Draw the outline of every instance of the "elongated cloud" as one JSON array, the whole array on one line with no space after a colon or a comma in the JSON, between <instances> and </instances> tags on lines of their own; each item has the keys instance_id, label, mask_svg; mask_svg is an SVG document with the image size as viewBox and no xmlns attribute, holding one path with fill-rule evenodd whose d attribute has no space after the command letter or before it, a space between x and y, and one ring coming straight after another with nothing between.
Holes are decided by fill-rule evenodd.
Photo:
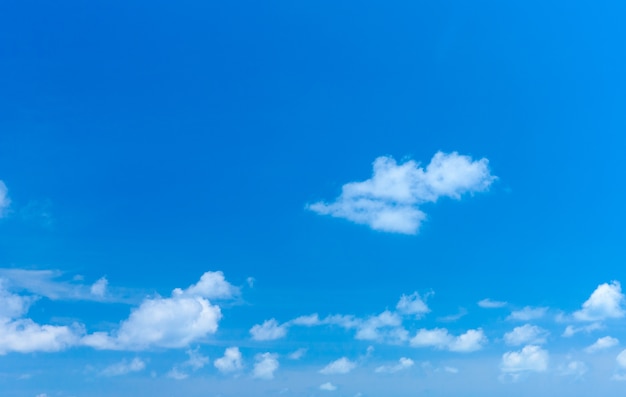
<instances>
[{"instance_id":1,"label":"elongated cloud","mask_svg":"<svg viewBox=\"0 0 626 397\"><path fill-rule=\"evenodd\" d=\"M456 152L449 153L437 152L425 169L413 160L399 164L391 157L378 157L373 164L373 173L370 179L360 182L353 182L343 185L341 195L332 203L320 202L309 205L309 209L319 214L342 218L361 224L365 224L375 230L407 234L416 234L427 215L419 208L422 203L435 202L441 197L460 199L463 194L486 191L497 177L491 175L486 157L475 161L468 156L460 155Z\"/></svg>"},{"instance_id":2,"label":"elongated cloud","mask_svg":"<svg viewBox=\"0 0 626 397\"><path fill-rule=\"evenodd\" d=\"M340 374L346 374L350 372L355 368L357 364L355 362L351 361L346 357L343 357L339 359L330 363L318 372L325 375Z\"/></svg>"},{"instance_id":3,"label":"elongated cloud","mask_svg":"<svg viewBox=\"0 0 626 397\"><path fill-rule=\"evenodd\" d=\"M479 350L487 343L487 339L482 329L469 330L463 334L456 337L448 333L448 329L440 328L430 330L424 329L420 329L414 337L410 341L410 345L414 347L432 347L443 350L447 350L457 352L471 352Z\"/></svg>"},{"instance_id":4,"label":"elongated cloud","mask_svg":"<svg viewBox=\"0 0 626 397\"><path fill-rule=\"evenodd\" d=\"M139 358L135 358L130 362L123 360L104 369L101 373L101 375L106 376L118 376L125 375L129 373L142 371L146 366L145 362Z\"/></svg>"},{"instance_id":5,"label":"elongated cloud","mask_svg":"<svg viewBox=\"0 0 626 397\"><path fill-rule=\"evenodd\" d=\"M385 365L377 367L375 370L376 373L393 373L408 369L414 365L414 361L408 358L402 357L397 364L393 365Z\"/></svg>"},{"instance_id":6,"label":"elongated cloud","mask_svg":"<svg viewBox=\"0 0 626 397\"><path fill-rule=\"evenodd\" d=\"M11 201L8 196L8 190L4 182L0 180L0 218L1 218L6 215L7 209L9 208Z\"/></svg>"}]
</instances>

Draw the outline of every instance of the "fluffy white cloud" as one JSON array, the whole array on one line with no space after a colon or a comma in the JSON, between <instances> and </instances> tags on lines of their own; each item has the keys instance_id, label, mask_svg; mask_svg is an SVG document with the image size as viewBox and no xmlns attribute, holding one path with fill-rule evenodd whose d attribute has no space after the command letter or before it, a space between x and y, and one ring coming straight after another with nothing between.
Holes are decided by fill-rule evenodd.
<instances>
[{"instance_id":1,"label":"fluffy white cloud","mask_svg":"<svg viewBox=\"0 0 626 397\"><path fill-rule=\"evenodd\" d=\"M320 390L327 391L333 391L337 390L337 387L331 383L330 382L326 382L326 383L320 385Z\"/></svg>"},{"instance_id":2,"label":"fluffy white cloud","mask_svg":"<svg viewBox=\"0 0 626 397\"><path fill-rule=\"evenodd\" d=\"M393 373L401 371L410 368L414 365L414 361L408 358L402 357L397 364L393 365L385 365L377 367L375 370L376 373Z\"/></svg>"},{"instance_id":3,"label":"fluffy white cloud","mask_svg":"<svg viewBox=\"0 0 626 397\"><path fill-rule=\"evenodd\" d=\"M424 329L420 329L414 337L410 341L410 345L414 347L432 347L457 352L471 352L479 350L487 343L487 339L482 329L469 330L464 333L456 337L450 334L447 329L440 328L430 330Z\"/></svg>"},{"instance_id":4,"label":"fluffy white cloud","mask_svg":"<svg viewBox=\"0 0 626 397\"><path fill-rule=\"evenodd\" d=\"M322 323L317 313L314 313L314 314L297 317L289 322L290 325L307 326L309 327L319 325Z\"/></svg>"},{"instance_id":5,"label":"fluffy white cloud","mask_svg":"<svg viewBox=\"0 0 626 397\"><path fill-rule=\"evenodd\" d=\"M266 341L279 339L285 337L287 333L287 326L278 324L278 323L275 319L266 320L262 325L254 325L249 331L252 336L252 340L262 341Z\"/></svg>"},{"instance_id":6,"label":"fluffy white cloud","mask_svg":"<svg viewBox=\"0 0 626 397\"><path fill-rule=\"evenodd\" d=\"M102 277L93 284L90 289L91 294L96 296L99 297L103 297L106 293L108 284L108 280L104 277Z\"/></svg>"},{"instance_id":7,"label":"fluffy white cloud","mask_svg":"<svg viewBox=\"0 0 626 397\"><path fill-rule=\"evenodd\" d=\"M373 174L370 179L360 182L354 182L343 185L341 195L332 203L318 202L308 206L309 209L320 214L343 218L356 223L365 224L376 230L414 235L418 230L421 222L426 218L426 214L418 206L427 202L435 202L441 197L448 197L458 199L465 193L473 193L487 190L496 177L491 175L486 158L474 161L468 156L460 155L456 152L450 153L437 152L425 169L413 160L399 165L392 157L378 157L373 164Z\"/></svg>"},{"instance_id":8,"label":"fluffy white cloud","mask_svg":"<svg viewBox=\"0 0 626 397\"><path fill-rule=\"evenodd\" d=\"M10 292L5 288L6 281L0 278L0 319L12 319L19 318L27 312L30 306L36 299L35 297L17 295Z\"/></svg>"},{"instance_id":9,"label":"fluffy white cloud","mask_svg":"<svg viewBox=\"0 0 626 397\"><path fill-rule=\"evenodd\" d=\"M486 298L482 300L477 303L479 307L490 309L501 308L506 306L508 302L502 301L497 301Z\"/></svg>"},{"instance_id":10,"label":"fluffy white cloud","mask_svg":"<svg viewBox=\"0 0 626 397\"><path fill-rule=\"evenodd\" d=\"M577 311L573 314L574 318L581 321L599 321L611 318L622 318L625 312L622 306L624 302L624 296L621 291L621 286L619 282L614 281L610 284L606 283L599 285L591 295L588 300L583 303L581 310Z\"/></svg>"},{"instance_id":11,"label":"fluffy white cloud","mask_svg":"<svg viewBox=\"0 0 626 397\"><path fill-rule=\"evenodd\" d=\"M188 358L182 365L182 366L191 368L195 371L201 369L210 362L209 357L201 355L197 348L193 350L192 349L186 351Z\"/></svg>"},{"instance_id":12,"label":"fluffy white cloud","mask_svg":"<svg viewBox=\"0 0 626 397\"><path fill-rule=\"evenodd\" d=\"M507 317L508 320L521 321L529 321L541 318L547 313L548 307L534 307L527 306L520 310L514 311Z\"/></svg>"},{"instance_id":13,"label":"fluffy white cloud","mask_svg":"<svg viewBox=\"0 0 626 397\"><path fill-rule=\"evenodd\" d=\"M501 368L502 372L508 373L531 372L542 372L547 370L549 358L548 352L540 347L535 345L527 345L519 351L513 351L504 353L502 357Z\"/></svg>"},{"instance_id":14,"label":"fluffy white cloud","mask_svg":"<svg viewBox=\"0 0 626 397\"><path fill-rule=\"evenodd\" d=\"M255 357L256 362L255 362L253 370L253 377L260 379L267 379L265 380L273 379L274 373L279 367L278 356L274 354L267 352L268 353L258 354Z\"/></svg>"},{"instance_id":15,"label":"fluffy white cloud","mask_svg":"<svg viewBox=\"0 0 626 397\"><path fill-rule=\"evenodd\" d=\"M4 182L0 180L0 218L1 218L6 215L8 209L10 205L11 201L8 196L8 190Z\"/></svg>"},{"instance_id":16,"label":"fluffy white cloud","mask_svg":"<svg viewBox=\"0 0 626 397\"><path fill-rule=\"evenodd\" d=\"M184 347L217 331L218 324L222 316L219 306L210 304L206 296L224 296L220 289L214 292L210 291L203 282L204 276L200 283L196 284L184 291L177 289L173 291L172 297L164 299L160 297L145 299L140 306L133 310L128 319L122 322L118 330L112 333L97 332L84 337L82 343L97 349L132 350L140 350L155 347L173 348ZM194 291L202 295L191 295ZM199 284L204 286L198 289ZM216 274L209 272L205 274Z\"/></svg>"},{"instance_id":17,"label":"fluffy white cloud","mask_svg":"<svg viewBox=\"0 0 626 397\"><path fill-rule=\"evenodd\" d=\"M358 326L355 338L361 340L379 340L402 341L408 339L408 332L401 328L402 319L398 314L388 311L384 311L378 315L369 317Z\"/></svg>"},{"instance_id":18,"label":"fluffy white cloud","mask_svg":"<svg viewBox=\"0 0 626 397\"><path fill-rule=\"evenodd\" d=\"M585 351L589 353L594 353L598 351L604 350L619 345L619 340L615 338L609 336L605 336L600 338L594 343L586 348Z\"/></svg>"},{"instance_id":19,"label":"fluffy white cloud","mask_svg":"<svg viewBox=\"0 0 626 397\"><path fill-rule=\"evenodd\" d=\"M422 317L425 314L431 312L424 300L420 296L416 291L412 295L402 295L399 301L396 306L397 311L403 314L414 315L418 318Z\"/></svg>"},{"instance_id":20,"label":"fluffy white cloud","mask_svg":"<svg viewBox=\"0 0 626 397\"><path fill-rule=\"evenodd\" d=\"M533 345L537 345L544 344L549 333L545 330L537 326L526 324L522 326L516 327L511 331L504 335L504 340L506 344L514 346L530 344Z\"/></svg>"},{"instance_id":21,"label":"fluffy white cloud","mask_svg":"<svg viewBox=\"0 0 626 397\"><path fill-rule=\"evenodd\" d=\"M322 374L328 375L335 374L346 374L352 371L356 367L356 363L349 360L346 356L332 362L319 371Z\"/></svg>"},{"instance_id":22,"label":"fluffy white cloud","mask_svg":"<svg viewBox=\"0 0 626 397\"><path fill-rule=\"evenodd\" d=\"M135 358L130 362L123 360L104 369L100 374L104 376L118 376L125 375L132 372L138 372L143 370L146 366L145 362L138 358Z\"/></svg>"},{"instance_id":23,"label":"fluffy white cloud","mask_svg":"<svg viewBox=\"0 0 626 397\"><path fill-rule=\"evenodd\" d=\"M228 373L238 371L243 368L242 355L238 347L230 347L225 350L224 356L214 361L214 365L220 372L224 373Z\"/></svg>"},{"instance_id":24,"label":"fluffy white cloud","mask_svg":"<svg viewBox=\"0 0 626 397\"><path fill-rule=\"evenodd\" d=\"M6 318L0 320L0 356L10 352L28 353L41 351L44 352L51 352L60 351L77 344L83 331L82 327L78 325L68 326L41 325L34 322L30 319L24 319L10 320Z\"/></svg>"},{"instance_id":25,"label":"fluffy white cloud","mask_svg":"<svg viewBox=\"0 0 626 397\"><path fill-rule=\"evenodd\" d=\"M192 296L197 296L208 299L229 299L239 294L239 289L226 281L223 272L219 271L213 272L209 271L204 273L198 282L184 290L178 288L173 291L173 295Z\"/></svg>"}]
</instances>

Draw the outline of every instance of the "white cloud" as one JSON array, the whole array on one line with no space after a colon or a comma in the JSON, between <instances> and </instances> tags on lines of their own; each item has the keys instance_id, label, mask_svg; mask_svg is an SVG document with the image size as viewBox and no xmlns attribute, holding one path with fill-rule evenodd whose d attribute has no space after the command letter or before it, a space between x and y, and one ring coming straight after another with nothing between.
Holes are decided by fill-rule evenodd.
<instances>
[{"instance_id":1,"label":"white cloud","mask_svg":"<svg viewBox=\"0 0 626 397\"><path fill-rule=\"evenodd\" d=\"M433 347L439 349L457 352L472 352L482 349L483 345L487 343L487 339L482 329L469 330L462 334L456 337L450 334L447 329L440 328L430 330L424 329L420 329L414 337L410 341L410 345L414 347Z\"/></svg>"},{"instance_id":2,"label":"white cloud","mask_svg":"<svg viewBox=\"0 0 626 397\"><path fill-rule=\"evenodd\" d=\"M437 321L444 322L453 322L457 321L468 314L468 311L464 308L461 307L457 313L437 318Z\"/></svg>"},{"instance_id":3,"label":"white cloud","mask_svg":"<svg viewBox=\"0 0 626 397\"><path fill-rule=\"evenodd\" d=\"M599 285L591 295L588 300L583 303L581 310L577 311L573 314L574 318L581 321L599 321L611 318L622 318L625 312L622 306L624 302L624 296L621 291L620 282L614 281L610 284L606 283Z\"/></svg>"},{"instance_id":4,"label":"white cloud","mask_svg":"<svg viewBox=\"0 0 626 397\"><path fill-rule=\"evenodd\" d=\"M594 331L603 329L605 327L600 323L593 323L588 325L580 327L577 327L570 325L567 326L562 335L564 337L570 337L575 335L576 334L581 332L590 333Z\"/></svg>"},{"instance_id":5,"label":"white cloud","mask_svg":"<svg viewBox=\"0 0 626 397\"><path fill-rule=\"evenodd\" d=\"M208 281L206 275L219 273L206 272L200 282L183 291L179 289L174 290L171 298L163 298L159 297L145 299L140 306L131 311L129 318L122 322L119 328L112 333L97 332L84 337L82 343L97 349L130 350L141 350L153 347L178 348L187 346L191 343L216 332L222 315L219 305L212 305L205 296L225 296L220 285L213 293L207 285L216 285ZM196 296L191 294L196 292L201 295Z\"/></svg>"},{"instance_id":6,"label":"white cloud","mask_svg":"<svg viewBox=\"0 0 626 397\"><path fill-rule=\"evenodd\" d=\"M308 349L304 348L301 348L294 351L288 355L288 358L294 360L298 360L303 357L306 353Z\"/></svg>"},{"instance_id":7,"label":"white cloud","mask_svg":"<svg viewBox=\"0 0 626 397\"><path fill-rule=\"evenodd\" d=\"M289 322L290 325L306 326L310 327L312 326L316 326L321 324L321 321L317 313L314 313L314 314L297 317Z\"/></svg>"},{"instance_id":8,"label":"white cloud","mask_svg":"<svg viewBox=\"0 0 626 397\"><path fill-rule=\"evenodd\" d=\"M287 333L287 325L279 325L275 319L266 320L262 325L254 325L249 331L252 336L252 340L262 341L266 341L279 339L285 337Z\"/></svg>"},{"instance_id":9,"label":"white cloud","mask_svg":"<svg viewBox=\"0 0 626 397\"><path fill-rule=\"evenodd\" d=\"M325 391L333 391L337 390L337 387L331 383L329 382L327 382L321 385L320 385L319 389Z\"/></svg>"},{"instance_id":10,"label":"white cloud","mask_svg":"<svg viewBox=\"0 0 626 397\"><path fill-rule=\"evenodd\" d=\"M549 333L545 330L537 326L526 324L522 326L516 327L511 331L504 335L504 340L506 344L514 346L531 344L536 345L544 344Z\"/></svg>"},{"instance_id":11,"label":"white cloud","mask_svg":"<svg viewBox=\"0 0 626 397\"><path fill-rule=\"evenodd\" d=\"M253 377L260 379L267 379L265 380L273 379L274 373L279 367L278 356L274 354L267 352L268 353L258 354L255 357L256 362L255 362L253 370Z\"/></svg>"},{"instance_id":12,"label":"white cloud","mask_svg":"<svg viewBox=\"0 0 626 397\"><path fill-rule=\"evenodd\" d=\"M414 361L408 358L402 357L397 364L393 365L385 365L377 367L375 370L376 373L393 373L401 371L410 368L414 365Z\"/></svg>"},{"instance_id":13,"label":"white cloud","mask_svg":"<svg viewBox=\"0 0 626 397\"><path fill-rule=\"evenodd\" d=\"M594 343L586 348L585 351L589 353L594 353L598 351L604 350L619 345L619 340L615 338L609 336L605 336L600 338Z\"/></svg>"},{"instance_id":14,"label":"white cloud","mask_svg":"<svg viewBox=\"0 0 626 397\"><path fill-rule=\"evenodd\" d=\"M242 357L241 353L238 347L230 347L225 350L224 356L214 361L214 365L220 372L224 373L228 373L238 371L243 368Z\"/></svg>"},{"instance_id":15,"label":"white cloud","mask_svg":"<svg viewBox=\"0 0 626 397\"><path fill-rule=\"evenodd\" d=\"M559 368L559 374L565 376L582 377L588 370L587 366L584 362L580 361L570 361L567 365L563 367L563 366Z\"/></svg>"},{"instance_id":16,"label":"white cloud","mask_svg":"<svg viewBox=\"0 0 626 397\"><path fill-rule=\"evenodd\" d=\"M349 360L346 356L332 362L319 371L322 374L328 375L335 374L346 374L352 371L356 367L356 363Z\"/></svg>"},{"instance_id":17,"label":"white cloud","mask_svg":"<svg viewBox=\"0 0 626 397\"><path fill-rule=\"evenodd\" d=\"M179 380L183 380L188 378L189 374L186 373L175 367L174 366L166 375L167 377L172 379Z\"/></svg>"},{"instance_id":18,"label":"white cloud","mask_svg":"<svg viewBox=\"0 0 626 397\"><path fill-rule=\"evenodd\" d=\"M398 315L387 310L378 315L370 317L359 325L355 338L359 340L381 340L385 339L389 340L402 341L408 339L408 332L404 331L400 327L402 323L402 318Z\"/></svg>"},{"instance_id":19,"label":"white cloud","mask_svg":"<svg viewBox=\"0 0 626 397\"><path fill-rule=\"evenodd\" d=\"M370 179L360 182L354 182L343 185L341 195L332 203L318 202L308 206L308 209L320 214L346 219L359 224L365 224L376 230L408 234L415 234L426 217L425 213L419 209L419 205L428 202L435 202L441 197L448 197L458 199L465 193L481 192L487 190L496 177L491 175L486 158L474 161L468 156L460 155L456 152L449 153L437 152L425 169L413 160L399 165L392 157L378 157L373 164L373 173Z\"/></svg>"},{"instance_id":20,"label":"white cloud","mask_svg":"<svg viewBox=\"0 0 626 397\"><path fill-rule=\"evenodd\" d=\"M179 295L196 297L196 296L208 299L230 299L239 294L239 289L226 281L223 272L219 271L214 272L208 271L203 274L198 282L184 290L178 289L178 288L173 291L173 295Z\"/></svg>"},{"instance_id":21,"label":"white cloud","mask_svg":"<svg viewBox=\"0 0 626 397\"><path fill-rule=\"evenodd\" d=\"M425 314L431 312L424 300L420 297L419 293L415 292L410 295L402 295L399 301L396 306L397 311L403 314L414 315L418 318L422 317Z\"/></svg>"},{"instance_id":22,"label":"white cloud","mask_svg":"<svg viewBox=\"0 0 626 397\"><path fill-rule=\"evenodd\" d=\"M0 320L0 356L10 352L28 353L41 351L42 352L53 352L60 351L77 344L83 331L81 326L77 324L70 326L41 325L36 323L30 319L24 319L10 320L6 318Z\"/></svg>"},{"instance_id":23,"label":"white cloud","mask_svg":"<svg viewBox=\"0 0 626 397\"><path fill-rule=\"evenodd\" d=\"M531 372L543 372L547 370L549 358L548 352L535 345L527 345L519 351L513 351L504 353L502 357L501 368L502 372L508 373Z\"/></svg>"},{"instance_id":24,"label":"white cloud","mask_svg":"<svg viewBox=\"0 0 626 397\"><path fill-rule=\"evenodd\" d=\"M534 307L527 306L520 310L514 311L507 317L508 320L523 321L529 321L541 318L547 313L548 307Z\"/></svg>"},{"instance_id":25,"label":"white cloud","mask_svg":"<svg viewBox=\"0 0 626 397\"><path fill-rule=\"evenodd\" d=\"M498 301L492 300L487 298L482 300L477 303L479 307L490 309L501 308L506 306L508 302L502 301Z\"/></svg>"},{"instance_id":26,"label":"white cloud","mask_svg":"<svg viewBox=\"0 0 626 397\"><path fill-rule=\"evenodd\" d=\"M447 366L445 366L444 369L444 371L449 373L456 374L459 372L458 368Z\"/></svg>"},{"instance_id":27,"label":"white cloud","mask_svg":"<svg viewBox=\"0 0 626 397\"><path fill-rule=\"evenodd\" d=\"M27 312L30 306L37 299L34 297L17 295L10 292L5 288L6 281L0 278L0 318L11 319L19 318Z\"/></svg>"},{"instance_id":28,"label":"white cloud","mask_svg":"<svg viewBox=\"0 0 626 397\"><path fill-rule=\"evenodd\" d=\"M103 297L106 293L108 284L108 280L104 277L102 277L93 284L90 289L91 294L96 296L99 297Z\"/></svg>"},{"instance_id":29,"label":"white cloud","mask_svg":"<svg viewBox=\"0 0 626 397\"><path fill-rule=\"evenodd\" d=\"M189 358L181 366L187 367L191 367L194 371L198 370L202 368L210 362L209 357L203 355L199 353L198 348L192 350L187 350L186 352Z\"/></svg>"},{"instance_id":30,"label":"white cloud","mask_svg":"<svg viewBox=\"0 0 626 397\"><path fill-rule=\"evenodd\" d=\"M0 218L4 217L5 216L10 205L11 201L8 196L8 190L4 182L0 180Z\"/></svg>"},{"instance_id":31,"label":"white cloud","mask_svg":"<svg viewBox=\"0 0 626 397\"><path fill-rule=\"evenodd\" d=\"M135 358L130 362L123 360L104 369L100 374L104 376L118 376L125 375L132 372L138 372L144 370L146 366L145 362L138 358Z\"/></svg>"}]
</instances>

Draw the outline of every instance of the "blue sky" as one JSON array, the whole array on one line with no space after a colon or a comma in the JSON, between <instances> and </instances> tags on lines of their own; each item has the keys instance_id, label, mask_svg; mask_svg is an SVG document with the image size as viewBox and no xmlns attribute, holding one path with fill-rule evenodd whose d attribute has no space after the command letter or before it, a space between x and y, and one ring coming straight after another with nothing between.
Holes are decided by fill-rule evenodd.
<instances>
[{"instance_id":1,"label":"blue sky","mask_svg":"<svg viewBox=\"0 0 626 397\"><path fill-rule=\"evenodd\" d=\"M626 376L626 305L620 282L626 282L624 238L626 93L624 5L613 2L593 6L582 2L398 2L391 4L370 1L260 2L47 2L7 0L0 3L0 392L9 397L178 395L193 396L483 396L622 395Z\"/></svg>"}]
</instances>

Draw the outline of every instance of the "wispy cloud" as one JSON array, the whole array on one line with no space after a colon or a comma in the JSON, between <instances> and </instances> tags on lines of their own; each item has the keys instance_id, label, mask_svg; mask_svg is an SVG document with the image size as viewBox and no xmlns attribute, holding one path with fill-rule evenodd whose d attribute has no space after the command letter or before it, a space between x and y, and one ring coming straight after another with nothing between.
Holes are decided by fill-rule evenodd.
<instances>
[{"instance_id":1,"label":"wispy cloud","mask_svg":"<svg viewBox=\"0 0 626 397\"><path fill-rule=\"evenodd\" d=\"M594 353L603 350L605 350L618 345L619 344L619 340L610 336L606 336L598 339L591 345L584 350L588 353Z\"/></svg>"},{"instance_id":2,"label":"wispy cloud","mask_svg":"<svg viewBox=\"0 0 626 397\"><path fill-rule=\"evenodd\" d=\"M8 196L8 190L4 182L0 180L0 218L4 217L7 213L7 211L11 203L11 201Z\"/></svg>"},{"instance_id":3,"label":"wispy cloud","mask_svg":"<svg viewBox=\"0 0 626 397\"><path fill-rule=\"evenodd\" d=\"M504 335L504 340L506 344L514 346L531 344L534 345L538 345L546 343L546 339L549 334L549 332L537 326L529 324L525 324L525 325L517 327Z\"/></svg>"},{"instance_id":4,"label":"wispy cloud","mask_svg":"<svg viewBox=\"0 0 626 397\"><path fill-rule=\"evenodd\" d=\"M508 320L521 321L530 321L542 318L548 311L548 307L533 307L527 306L523 308L523 309L511 312L511 314L507 318Z\"/></svg>"},{"instance_id":5,"label":"wispy cloud","mask_svg":"<svg viewBox=\"0 0 626 397\"><path fill-rule=\"evenodd\" d=\"M480 307L488 309L492 309L505 307L508 303L504 301L500 301L492 300L487 298L482 300L477 303Z\"/></svg>"},{"instance_id":6,"label":"wispy cloud","mask_svg":"<svg viewBox=\"0 0 626 397\"><path fill-rule=\"evenodd\" d=\"M114 364L104 369L100 374L103 376L108 376L108 377L125 375L129 373L141 371L145 369L146 365L144 361L139 358L135 358L129 362L125 360Z\"/></svg>"},{"instance_id":7,"label":"wispy cloud","mask_svg":"<svg viewBox=\"0 0 626 397\"><path fill-rule=\"evenodd\" d=\"M319 214L342 218L361 224L365 224L375 230L407 234L416 234L422 221L426 220L426 214L419 208L423 203L434 203L441 197L460 199L463 194L486 191L496 178L490 172L486 158L474 161L468 156L460 155L456 152L449 153L437 152L425 168L420 167L414 160L399 164L391 157L379 157L374 161L372 178L361 182L353 182L343 185L341 195L332 203L320 202L311 204L307 208Z\"/></svg>"},{"instance_id":8,"label":"wispy cloud","mask_svg":"<svg viewBox=\"0 0 626 397\"><path fill-rule=\"evenodd\" d=\"M487 343L487 339L482 329L474 329L466 331L465 333L455 337L449 333L447 329L443 328L437 328L432 330L424 329L420 329L410 341L410 345L414 347L433 347L438 349L447 350L455 352L471 352L479 350Z\"/></svg>"},{"instance_id":9,"label":"wispy cloud","mask_svg":"<svg viewBox=\"0 0 626 397\"><path fill-rule=\"evenodd\" d=\"M330 363L318 372L325 375L338 374L346 374L352 371L357 366L356 362L350 361L347 357L343 357Z\"/></svg>"},{"instance_id":10,"label":"wispy cloud","mask_svg":"<svg viewBox=\"0 0 626 397\"><path fill-rule=\"evenodd\" d=\"M397 364L391 365L386 365L380 366L375 369L375 372L380 373L393 373L408 369L414 366L414 361L406 357L402 357Z\"/></svg>"}]
</instances>

